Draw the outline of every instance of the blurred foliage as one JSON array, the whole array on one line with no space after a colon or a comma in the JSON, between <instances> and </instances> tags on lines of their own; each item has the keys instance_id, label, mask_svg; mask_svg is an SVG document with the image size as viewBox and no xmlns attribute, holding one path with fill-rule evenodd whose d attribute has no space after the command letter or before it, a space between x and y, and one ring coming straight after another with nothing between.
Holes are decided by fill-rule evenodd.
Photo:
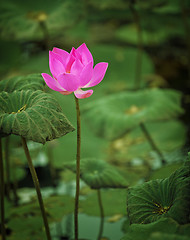
<instances>
[{"instance_id":1,"label":"blurred foliage","mask_svg":"<svg viewBox=\"0 0 190 240\"><path fill-rule=\"evenodd\" d=\"M145 137L140 127L137 127L132 131L125 135L121 138L115 140L110 143L109 152L109 160L121 164L125 164L136 158L146 159L150 161L153 158L149 155L152 149L149 143ZM170 120L170 121L147 123L146 126L152 137L154 141L159 148L166 156L166 160L170 163L176 161L176 157L174 157L167 155L168 152L172 153L171 152L177 149L181 149L184 145L186 140L187 134L187 129L185 125L181 122L177 120ZM167 129L167 134L165 134L165 129Z\"/></svg>"},{"instance_id":2,"label":"blurred foliage","mask_svg":"<svg viewBox=\"0 0 190 240\"><path fill-rule=\"evenodd\" d=\"M24 40L43 39L48 34L54 35L66 28L70 27L77 21L81 11L81 6L80 1L72 0L73 1L64 0L66 1L56 0L53 2L49 0L44 3L44 0L27 1L17 0L16 2L13 0L11 0L1 3L0 11L1 15L0 20L1 35L5 40L10 38L18 40Z\"/></svg>"},{"instance_id":3,"label":"blurred foliage","mask_svg":"<svg viewBox=\"0 0 190 240\"><path fill-rule=\"evenodd\" d=\"M91 102L87 104L83 109L84 116L89 124L91 129L99 136L112 140L120 137L127 132L138 126L141 123L145 123L166 120L177 117L183 113L183 110L180 106L181 93L171 90L164 90L155 89L151 90L143 90L135 92L125 92L114 94L99 100L95 102Z\"/></svg>"},{"instance_id":4,"label":"blurred foliage","mask_svg":"<svg viewBox=\"0 0 190 240\"><path fill-rule=\"evenodd\" d=\"M77 47L83 42L87 43L96 63L103 61L110 63L103 82L94 88L94 93L90 98L81 100L80 104L85 113L81 113L82 133L82 142L81 157L85 159L105 159L103 163L87 161L87 166L81 166L86 172L88 181L94 179L94 170L102 170L102 177L105 169L109 169L107 176L104 180L108 183L111 178L115 182L115 171L119 172L118 184L123 184L125 178L130 186L130 190L136 199L138 207L137 215L141 213L145 218L154 210L159 210L158 205L151 206L153 197L161 204L171 200L172 196L181 196L174 203L168 211L176 210L170 214L178 221L179 216L183 216L180 221L185 221L189 224L180 225L171 218L162 218L167 213L156 216L161 218L153 223L129 225L129 220L125 228L126 236L121 240L130 239L152 240L167 239L186 240L190 235L189 221L183 208L189 203L189 198L182 190L186 191L187 176L178 176L189 146L189 104L190 48L189 44L190 20L190 0L117 0L71 0L39 1L5 0L0 4L0 43L1 47L0 74L0 91L13 92L14 90L25 91L47 90L58 102L71 123L76 127L76 115L73 95L65 96L44 87L44 82L39 73L49 72L48 59L48 50L55 46L69 51L73 47ZM72 185L75 178L74 174L64 168L66 163L74 166L73 161L76 156L76 132L48 143L44 146L28 142L31 155L35 165L40 166L39 177L43 187L52 183L51 179L55 178L56 187L52 190L55 195L46 198L45 203L50 223L61 222L62 218L73 211L73 198L66 195L72 195ZM28 203L23 204L21 194L18 202L19 206L16 207L6 199L6 226L9 233L8 239L13 240L21 239L45 239L44 230L37 202L32 197ZM19 137L11 136L9 149L11 192L14 184L18 185L19 191L24 193L22 182L27 185L29 180L26 170L26 161ZM126 215L126 190L112 189L101 190L105 216ZM100 216L96 192L92 190L81 181L81 190L80 211L92 216ZM165 166L158 165L158 158L145 138L139 126L143 120L158 148L162 151L167 162ZM16 108L17 101L13 99L8 103L8 109ZM34 117L43 124L43 120L38 113ZM139 79L140 90L136 91L136 83ZM48 132L48 128L43 128L43 134ZM6 105L3 98L2 110ZM41 169L50 169L47 173ZM1 93L2 97L9 93ZM16 110L24 106L20 104ZM7 182L6 170L5 177ZM137 80L137 71L139 75Z\"/></svg>"}]
</instances>

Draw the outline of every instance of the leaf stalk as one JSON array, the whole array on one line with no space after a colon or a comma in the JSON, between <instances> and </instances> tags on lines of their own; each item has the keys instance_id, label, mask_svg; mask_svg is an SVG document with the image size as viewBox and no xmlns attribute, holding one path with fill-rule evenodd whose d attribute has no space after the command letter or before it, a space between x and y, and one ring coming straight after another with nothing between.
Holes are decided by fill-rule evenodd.
<instances>
[{"instance_id":1,"label":"leaf stalk","mask_svg":"<svg viewBox=\"0 0 190 240\"><path fill-rule=\"evenodd\" d=\"M29 167L32 177L34 185L35 186L38 199L38 200L40 207L43 220L45 228L46 234L48 240L51 240L51 237L48 222L47 218L43 201L42 196L40 189L40 186L38 178L34 167L32 161L29 151L28 147L27 146L26 139L22 137L22 142L25 153L28 163Z\"/></svg>"}]
</instances>

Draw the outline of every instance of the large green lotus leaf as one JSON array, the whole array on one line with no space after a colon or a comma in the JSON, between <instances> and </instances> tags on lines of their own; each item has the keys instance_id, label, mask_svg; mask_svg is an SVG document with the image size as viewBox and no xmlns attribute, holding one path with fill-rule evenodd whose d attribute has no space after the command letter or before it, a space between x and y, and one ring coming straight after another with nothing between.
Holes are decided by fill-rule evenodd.
<instances>
[{"instance_id":1,"label":"large green lotus leaf","mask_svg":"<svg viewBox=\"0 0 190 240\"><path fill-rule=\"evenodd\" d=\"M175 152L184 146L186 141L187 133L187 129L185 125L181 122L177 120L171 120L167 121L146 123L146 128L150 134L156 145L163 153L168 162L174 162L181 156L177 156ZM124 163L131 160L135 158L142 158L148 160L152 160L149 153L153 151L150 145L140 127L137 127L132 131L127 134L123 137L115 140L116 141L111 142L109 150L111 154L110 158L117 159L117 162ZM167 129L167 134L165 134L165 129Z\"/></svg>"},{"instance_id":2,"label":"large green lotus leaf","mask_svg":"<svg viewBox=\"0 0 190 240\"><path fill-rule=\"evenodd\" d=\"M125 178L112 166L106 162L102 160L96 159L91 159L87 158L89 159L82 159L80 165L80 176L83 181L93 189L108 188L126 188L128 185ZM74 162L65 164L65 167L68 168L74 172L76 171L76 164L77 163Z\"/></svg>"},{"instance_id":3,"label":"large green lotus leaf","mask_svg":"<svg viewBox=\"0 0 190 240\"><path fill-rule=\"evenodd\" d=\"M41 75L42 74L29 74L31 75L23 76L18 76L7 79L0 81L0 91L11 92L15 91L16 90L30 90L28 89L35 90L43 90L45 85L45 83Z\"/></svg>"},{"instance_id":4,"label":"large green lotus leaf","mask_svg":"<svg viewBox=\"0 0 190 240\"><path fill-rule=\"evenodd\" d=\"M153 122L162 120L166 120L171 119L180 115L184 112L180 105L181 93L174 90L147 89L135 92L122 92L117 94L113 94L93 102L93 101L85 105L83 108L84 117L88 123L92 131L99 136L112 140L118 138L122 136L130 130L136 127L141 123Z\"/></svg>"},{"instance_id":5,"label":"large green lotus leaf","mask_svg":"<svg viewBox=\"0 0 190 240\"><path fill-rule=\"evenodd\" d=\"M26 91L15 91L11 93L4 92L0 93L0 132L6 134L12 134L19 135L27 139L35 142L44 143L60 137L74 130L74 129L70 123L64 115L60 106L54 97L39 90L35 91L30 90Z\"/></svg>"},{"instance_id":6,"label":"large green lotus leaf","mask_svg":"<svg viewBox=\"0 0 190 240\"><path fill-rule=\"evenodd\" d=\"M101 190L101 195L104 211L104 215L107 216L112 216L120 214L122 215L126 215L126 190L124 189L108 189L104 190L105 189ZM88 195L84 200L80 201L79 205L80 207L80 211L88 215L95 216L100 216L100 209L98 203L98 198L97 193L93 193L95 194L88 194Z\"/></svg>"},{"instance_id":7,"label":"large green lotus leaf","mask_svg":"<svg viewBox=\"0 0 190 240\"><path fill-rule=\"evenodd\" d=\"M81 9L81 5L79 1L73 0L68 0L64 1L56 0L55 1L47 0L44 4L43 0L26 1L18 0L17 1L11 0L3 1L0 8L0 19L1 37L5 38L18 39L20 40L25 39L40 39L44 38L44 34L48 34L45 32L48 31L49 35L60 35L61 31L66 27L71 27L77 20ZM44 25L47 25L45 30Z\"/></svg>"},{"instance_id":8,"label":"large green lotus leaf","mask_svg":"<svg viewBox=\"0 0 190 240\"><path fill-rule=\"evenodd\" d=\"M134 224L130 225L127 229L126 234L121 240L154 240L151 238L156 236L155 235L156 233L163 234L168 234L169 236L173 236L171 235L175 234L177 238L176 239L182 235L185 237L188 236L188 230L190 226L189 224L183 225L179 225L177 222L170 218L162 218L152 223L146 224ZM180 240L186 240L186 238L182 239ZM172 238L171 238L172 240L174 239Z\"/></svg>"},{"instance_id":9,"label":"large green lotus leaf","mask_svg":"<svg viewBox=\"0 0 190 240\"><path fill-rule=\"evenodd\" d=\"M128 215L131 223L150 223L164 217L171 217L179 223L184 224L189 222L189 215L190 211L189 207L190 201L190 166L188 161L188 164L175 171L171 176L165 179L153 180L145 183L139 186L128 189L127 204Z\"/></svg>"}]
</instances>

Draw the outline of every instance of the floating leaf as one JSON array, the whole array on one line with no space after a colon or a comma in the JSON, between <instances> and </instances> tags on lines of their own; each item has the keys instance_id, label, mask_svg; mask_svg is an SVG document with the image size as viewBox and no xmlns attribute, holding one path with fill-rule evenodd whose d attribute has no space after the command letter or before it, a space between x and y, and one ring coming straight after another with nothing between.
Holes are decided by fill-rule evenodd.
<instances>
[{"instance_id":1,"label":"floating leaf","mask_svg":"<svg viewBox=\"0 0 190 240\"><path fill-rule=\"evenodd\" d=\"M178 116L183 113L183 109L180 106L181 93L173 90L148 89L135 92L123 92L118 94L114 94L94 102L93 101L85 105L83 109L84 116L88 122L92 130L99 136L109 139L113 139L118 138L122 136L128 131L136 127L141 123L153 122L161 120L167 120Z\"/></svg>"},{"instance_id":2,"label":"floating leaf","mask_svg":"<svg viewBox=\"0 0 190 240\"><path fill-rule=\"evenodd\" d=\"M185 166L175 171L169 178L157 180L153 180L145 183L139 186L134 187L129 189L128 194L127 201L127 205L128 215L131 223L148 223L153 222L161 218L166 217L170 217L172 218L181 224L186 224L189 220L189 215L190 211L189 207L190 201L190 166Z\"/></svg>"},{"instance_id":3,"label":"floating leaf","mask_svg":"<svg viewBox=\"0 0 190 240\"><path fill-rule=\"evenodd\" d=\"M45 85L45 83L41 75L42 74L29 74L31 75L23 76L18 76L7 79L0 81L0 91L11 92L15 91L16 90L20 91L21 90L30 90L28 89L35 90L43 90Z\"/></svg>"},{"instance_id":4,"label":"floating leaf","mask_svg":"<svg viewBox=\"0 0 190 240\"><path fill-rule=\"evenodd\" d=\"M178 236L184 235L185 236L189 236L188 233L187 231L186 233L186 229L190 227L190 225L189 224L185 225L179 225L177 222L170 218L162 218L157 221L152 223L146 224L133 224L128 227L126 232L127 234L120 240L147 240L151 239L150 236L155 233L166 234L171 235L175 234ZM180 239L183 240L187 240L185 239Z\"/></svg>"},{"instance_id":5,"label":"floating leaf","mask_svg":"<svg viewBox=\"0 0 190 240\"><path fill-rule=\"evenodd\" d=\"M11 93L4 92L0 93L0 132L7 134L12 134L19 135L27 139L44 144L46 141L50 141L56 138L58 138L74 130L74 129L70 123L64 115L60 106L54 97L41 91L33 91L29 90L27 91L15 91Z\"/></svg>"},{"instance_id":6,"label":"floating leaf","mask_svg":"<svg viewBox=\"0 0 190 240\"><path fill-rule=\"evenodd\" d=\"M82 159L81 162L80 166L81 170L81 174L80 176L83 181L93 189L108 188L126 188L128 185L125 178L112 166L106 162L102 160L96 159ZM73 171L76 171L76 164L74 163L68 163L64 165L66 166L66 167Z\"/></svg>"}]
</instances>

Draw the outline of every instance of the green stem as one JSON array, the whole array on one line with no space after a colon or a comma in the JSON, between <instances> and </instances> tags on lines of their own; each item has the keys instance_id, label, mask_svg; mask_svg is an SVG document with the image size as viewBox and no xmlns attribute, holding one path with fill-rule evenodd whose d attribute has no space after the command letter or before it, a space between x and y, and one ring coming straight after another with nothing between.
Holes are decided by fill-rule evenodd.
<instances>
[{"instance_id":1,"label":"green stem","mask_svg":"<svg viewBox=\"0 0 190 240\"><path fill-rule=\"evenodd\" d=\"M102 236L104 223L104 213L102 201L100 189L97 190L98 200L100 211L101 220L99 232L97 240L100 240Z\"/></svg>"},{"instance_id":2,"label":"green stem","mask_svg":"<svg viewBox=\"0 0 190 240\"><path fill-rule=\"evenodd\" d=\"M10 191L11 187L9 186L11 186L10 181L10 165L9 150L9 145L10 141L8 140L10 140L9 136L5 138L5 159L6 175L6 192L8 200L10 200Z\"/></svg>"},{"instance_id":3,"label":"green stem","mask_svg":"<svg viewBox=\"0 0 190 240\"><path fill-rule=\"evenodd\" d=\"M147 129L148 128L146 128L144 123L140 123L141 130L142 130L145 136L153 150L157 153L160 158L162 165L166 164L166 161L162 153L157 146L149 133Z\"/></svg>"},{"instance_id":4,"label":"green stem","mask_svg":"<svg viewBox=\"0 0 190 240\"><path fill-rule=\"evenodd\" d=\"M48 222L47 218L43 201L40 189L40 186L38 178L34 167L32 161L27 145L25 138L22 137L22 142L25 153L28 163L29 167L36 190L40 207L42 216L43 218L45 228L46 232L47 239L50 240L51 240L51 237Z\"/></svg>"},{"instance_id":5,"label":"green stem","mask_svg":"<svg viewBox=\"0 0 190 240\"><path fill-rule=\"evenodd\" d=\"M3 164L2 147L2 142L0 137L0 193L1 209L1 228L2 240L6 240L5 222L5 218L4 203L4 189L5 191L4 184L4 169Z\"/></svg>"},{"instance_id":6,"label":"green stem","mask_svg":"<svg viewBox=\"0 0 190 240\"><path fill-rule=\"evenodd\" d=\"M79 102L78 98L75 97L76 108L77 118L77 147L76 164L76 186L75 203L74 217L75 229L75 240L78 240L78 212L79 200L80 182L80 160L81 142L81 128L80 113Z\"/></svg>"},{"instance_id":7,"label":"green stem","mask_svg":"<svg viewBox=\"0 0 190 240\"><path fill-rule=\"evenodd\" d=\"M141 80L142 64L142 60L143 44L142 33L142 29L140 23L140 18L138 13L135 8L135 1L133 0L131 0L130 5L130 9L133 15L134 21L136 25L137 31L138 50L137 52L136 63L135 80L135 89L139 89L140 88Z\"/></svg>"}]
</instances>

